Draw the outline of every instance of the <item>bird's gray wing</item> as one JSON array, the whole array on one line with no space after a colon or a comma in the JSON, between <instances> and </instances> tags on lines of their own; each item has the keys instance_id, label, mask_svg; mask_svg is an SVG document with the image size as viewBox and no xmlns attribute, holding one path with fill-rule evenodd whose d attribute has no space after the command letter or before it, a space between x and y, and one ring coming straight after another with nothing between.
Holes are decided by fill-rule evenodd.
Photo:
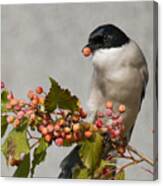
<instances>
[{"instance_id":1,"label":"bird's gray wing","mask_svg":"<svg viewBox=\"0 0 163 186\"><path fill-rule=\"evenodd\" d=\"M141 99L140 102L141 100L140 106L140 108L145 95L147 83L148 83L149 76L148 71L147 64L145 63L140 69L140 76L142 80L143 86L142 85L143 89L142 87Z\"/></svg>"}]
</instances>

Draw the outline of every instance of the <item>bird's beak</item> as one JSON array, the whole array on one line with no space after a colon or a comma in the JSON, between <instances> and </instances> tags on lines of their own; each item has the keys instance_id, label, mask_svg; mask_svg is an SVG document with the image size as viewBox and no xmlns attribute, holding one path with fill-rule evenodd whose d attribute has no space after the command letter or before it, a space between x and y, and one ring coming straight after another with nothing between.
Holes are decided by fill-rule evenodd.
<instances>
[{"instance_id":1,"label":"bird's beak","mask_svg":"<svg viewBox=\"0 0 163 186\"><path fill-rule=\"evenodd\" d=\"M82 52L85 57L90 57L88 56L92 55L93 52L92 51L91 47L88 45L86 45L82 50Z\"/></svg>"}]
</instances>

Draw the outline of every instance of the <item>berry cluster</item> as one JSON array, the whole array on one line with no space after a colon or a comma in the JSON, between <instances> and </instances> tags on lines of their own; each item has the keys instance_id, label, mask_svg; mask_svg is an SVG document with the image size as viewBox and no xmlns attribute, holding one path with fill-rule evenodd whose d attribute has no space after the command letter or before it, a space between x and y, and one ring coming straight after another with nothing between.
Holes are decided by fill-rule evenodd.
<instances>
[{"instance_id":1,"label":"berry cluster","mask_svg":"<svg viewBox=\"0 0 163 186\"><path fill-rule=\"evenodd\" d=\"M114 112L113 109L113 103L110 101L109 100L106 104L106 110L103 112L98 112L97 114L97 118L95 122L97 128L101 129L104 133L109 133L110 137L112 140L113 141L119 140L123 135L125 129L123 120L123 116L121 114L125 112L126 109L124 104L119 105L118 112Z\"/></svg>"},{"instance_id":2,"label":"berry cluster","mask_svg":"<svg viewBox=\"0 0 163 186\"><path fill-rule=\"evenodd\" d=\"M75 112L58 108L54 112L50 113L46 112L44 104L46 98L46 94L41 86L38 86L34 91L30 90L27 94L28 100L22 99L18 99L14 96L12 92L8 92L7 99L8 101L6 105L7 113L7 122L15 128L19 127L25 119L30 126L37 129L48 143L52 143L54 141L56 145L60 146L69 145L73 143L78 142L84 139L84 138L88 139L92 137L94 133L98 132L102 134L107 133L110 137L112 141L117 141L121 139L123 135L124 130L124 126L122 114L126 110L125 105L120 105L118 112L114 112L113 107L113 103L110 101L107 102L105 111L97 113L95 121L93 124L89 123L84 120L87 116L87 114L81 106ZM1 87L5 88L4 87L4 83L1 82Z\"/></svg>"}]
</instances>

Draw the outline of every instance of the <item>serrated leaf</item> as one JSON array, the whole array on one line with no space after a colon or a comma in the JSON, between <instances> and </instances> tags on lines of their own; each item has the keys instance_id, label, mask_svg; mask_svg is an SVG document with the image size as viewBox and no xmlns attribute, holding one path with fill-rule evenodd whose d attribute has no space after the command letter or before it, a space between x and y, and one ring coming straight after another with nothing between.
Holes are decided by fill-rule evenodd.
<instances>
[{"instance_id":1,"label":"serrated leaf","mask_svg":"<svg viewBox=\"0 0 163 186\"><path fill-rule=\"evenodd\" d=\"M23 126L19 129L14 129L9 133L7 138L2 146L2 151L8 163L9 156L10 157L12 157L12 159L19 160L21 160L22 156L23 155L28 154L30 150L29 144L27 139L26 130L26 125L24 124L21 125Z\"/></svg>"},{"instance_id":2,"label":"serrated leaf","mask_svg":"<svg viewBox=\"0 0 163 186\"><path fill-rule=\"evenodd\" d=\"M47 153L46 151L49 145L44 139L45 138L41 138L39 144L39 145L36 149L35 147L33 158L31 172L31 177L33 177L36 166L40 164L40 163L44 161Z\"/></svg>"},{"instance_id":3,"label":"serrated leaf","mask_svg":"<svg viewBox=\"0 0 163 186\"><path fill-rule=\"evenodd\" d=\"M125 180L125 171L123 170L121 171L117 174L115 176L115 180Z\"/></svg>"},{"instance_id":4,"label":"serrated leaf","mask_svg":"<svg viewBox=\"0 0 163 186\"><path fill-rule=\"evenodd\" d=\"M28 154L30 153L26 154L23 160L18 167L15 172L13 176L14 177L28 177L30 170L30 154Z\"/></svg>"},{"instance_id":5,"label":"serrated leaf","mask_svg":"<svg viewBox=\"0 0 163 186\"><path fill-rule=\"evenodd\" d=\"M1 94L1 111L2 113L7 111L6 106L7 102L8 104L7 94L8 96L8 91L7 90L3 90Z\"/></svg>"},{"instance_id":6,"label":"serrated leaf","mask_svg":"<svg viewBox=\"0 0 163 186\"><path fill-rule=\"evenodd\" d=\"M91 177L88 169L86 168L77 168L74 172L72 178L75 179L89 179Z\"/></svg>"},{"instance_id":7,"label":"serrated leaf","mask_svg":"<svg viewBox=\"0 0 163 186\"><path fill-rule=\"evenodd\" d=\"M45 108L47 112L52 112L57 108L65 109L69 110L74 111L77 109L78 109L78 98L76 96L72 96L69 90L67 89L62 89L59 85L54 79L50 78L51 83L51 87L49 92L47 96L46 95L45 104Z\"/></svg>"},{"instance_id":8,"label":"serrated leaf","mask_svg":"<svg viewBox=\"0 0 163 186\"><path fill-rule=\"evenodd\" d=\"M80 154L81 159L85 167L91 170L91 171L95 169L98 164L100 163L102 151L103 145L103 139L101 135L97 133L96 134L93 140L86 140L81 143L82 144L80 150L79 154Z\"/></svg>"},{"instance_id":9,"label":"serrated leaf","mask_svg":"<svg viewBox=\"0 0 163 186\"><path fill-rule=\"evenodd\" d=\"M3 137L7 129L8 125L7 120L7 116L1 116L1 139Z\"/></svg>"}]
</instances>

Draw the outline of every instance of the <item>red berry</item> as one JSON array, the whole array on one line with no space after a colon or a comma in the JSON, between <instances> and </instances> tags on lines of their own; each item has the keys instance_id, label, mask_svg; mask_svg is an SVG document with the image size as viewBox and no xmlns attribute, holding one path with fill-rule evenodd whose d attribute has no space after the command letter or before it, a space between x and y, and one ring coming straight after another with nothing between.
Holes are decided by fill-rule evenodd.
<instances>
[{"instance_id":1,"label":"red berry","mask_svg":"<svg viewBox=\"0 0 163 186\"><path fill-rule=\"evenodd\" d=\"M82 52L85 57L87 57L91 55L92 53L92 51L90 47L86 47L84 48L83 48Z\"/></svg>"},{"instance_id":2,"label":"red berry","mask_svg":"<svg viewBox=\"0 0 163 186\"><path fill-rule=\"evenodd\" d=\"M5 85L3 81L1 81L1 89L5 88Z\"/></svg>"},{"instance_id":3,"label":"red berry","mask_svg":"<svg viewBox=\"0 0 163 186\"><path fill-rule=\"evenodd\" d=\"M17 111L20 111L21 109L22 108L18 105L17 105L13 108Z\"/></svg>"},{"instance_id":4,"label":"red berry","mask_svg":"<svg viewBox=\"0 0 163 186\"><path fill-rule=\"evenodd\" d=\"M98 128L101 128L103 124L103 121L99 118L98 118L95 123Z\"/></svg>"},{"instance_id":5,"label":"red berry","mask_svg":"<svg viewBox=\"0 0 163 186\"><path fill-rule=\"evenodd\" d=\"M38 94L42 94L43 92L43 88L40 86L39 85L36 89L36 93Z\"/></svg>"},{"instance_id":6,"label":"red berry","mask_svg":"<svg viewBox=\"0 0 163 186\"><path fill-rule=\"evenodd\" d=\"M87 117L87 113L84 111L83 110L81 107L79 112L80 112L81 119L82 117L83 119Z\"/></svg>"},{"instance_id":7,"label":"red berry","mask_svg":"<svg viewBox=\"0 0 163 186\"><path fill-rule=\"evenodd\" d=\"M61 146L62 146L64 142L63 138L57 138L55 141L56 145Z\"/></svg>"},{"instance_id":8,"label":"red berry","mask_svg":"<svg viewBox=\"0 0 163 186\"><path fill-rule=\"evenodd\" d=\"M84 134L86 138L90 138L92 136L92 132L90 131L85 131Z\"/></svg>"}]
</instances>

